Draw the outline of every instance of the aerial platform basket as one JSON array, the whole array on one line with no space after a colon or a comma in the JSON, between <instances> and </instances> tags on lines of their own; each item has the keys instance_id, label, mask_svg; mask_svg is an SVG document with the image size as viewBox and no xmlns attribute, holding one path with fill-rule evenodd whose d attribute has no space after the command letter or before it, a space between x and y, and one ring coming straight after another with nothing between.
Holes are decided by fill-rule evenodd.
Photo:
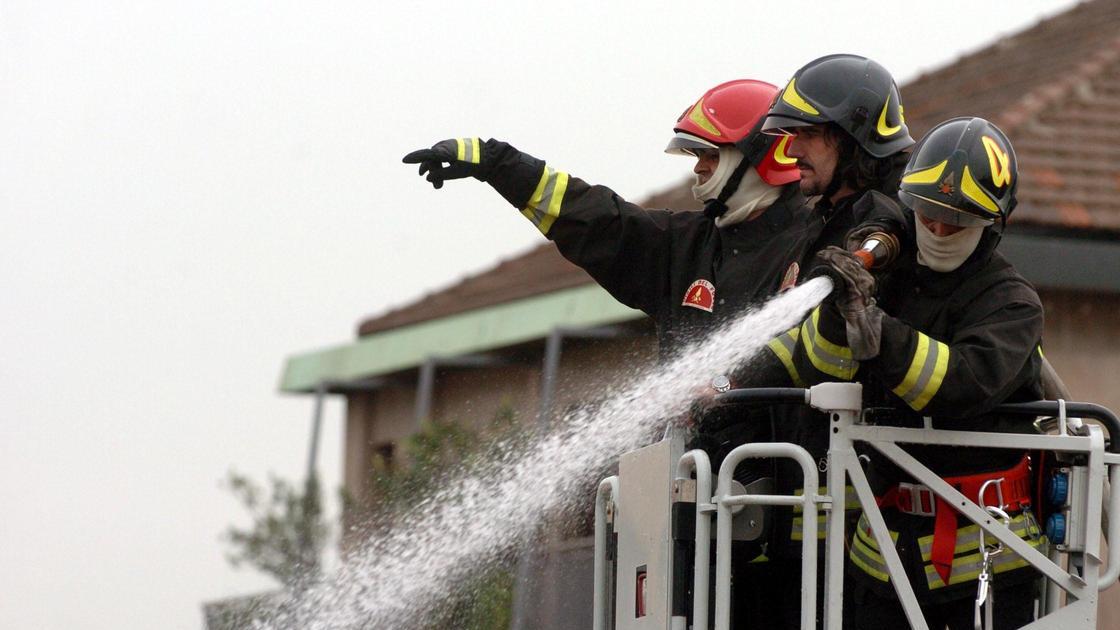
<instances>
[{"instance_id":1,"label":"aerial platform basket","mask_svg":"<svg viewBox=\"0 0 1120 630\"><path fill-rule=\"evenodd\" d=\"M733 539L750 540L761 532L762 506L800 506L802 511L802 629L812 629L817 615L818 547L816 530L819 511L825 514L823 626L827 629L841 629L846 538L844 506L847 485L852 485L912 629L928 629L854 447L858 443L872 447L980 527L981 540L1016 554L1041 573L1044 584L1031 629L1096 629L1099 593L1114 584L1120 574L1120 543L1109 545L1107 558L1102 557L1102 534L1111 541L1120 541L1120 518L1106 518L1120 513L1120 421L1110 410L1095 404L1052 401L1000 405L995 411L1044 419L1049 433L1019 434L884 427L861 423L861 385L828 382L808 389L785 388L732 390L716 397L721 404L806 404L829 414L830 434L826 493L819 492L817 463L801 446L785 443L750 443L731 450L714 477L707 452L686 449L683 429L669 429L664 440L620 457L619 474L601 481L596 498L594 577L594 630L728 630L731 616L731 547ZM1052 469L1053 501L1048 544L1037 549L1008 528L998 506L981 506L967 498L902 449L900 443L1052 452L1061 464ZM732 479L737 466L753 458L789 458L801 466L804 491L802 495L778 495L753 483L747 489ZM978 617L979 626L991 628L989 605L986 619Z\"/></svg>"}]
</instances>

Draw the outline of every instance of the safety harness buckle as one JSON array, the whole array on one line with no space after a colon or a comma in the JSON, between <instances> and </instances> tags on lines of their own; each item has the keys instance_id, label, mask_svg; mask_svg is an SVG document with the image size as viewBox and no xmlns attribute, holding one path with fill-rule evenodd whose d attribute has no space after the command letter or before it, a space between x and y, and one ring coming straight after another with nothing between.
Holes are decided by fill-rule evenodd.
<instances>
[{"instance_id":1,"label":"safety harness buckle","mask_svg":"<svg viewBox=\"0 0 1120 630\"><path fill-rule=\"evenodd\" d=\"M929 487L921 484L902 482L898 484L898 510L912 515L923 516L934 516L936 512L936 497Z\"/></svg>"}]
</instances>

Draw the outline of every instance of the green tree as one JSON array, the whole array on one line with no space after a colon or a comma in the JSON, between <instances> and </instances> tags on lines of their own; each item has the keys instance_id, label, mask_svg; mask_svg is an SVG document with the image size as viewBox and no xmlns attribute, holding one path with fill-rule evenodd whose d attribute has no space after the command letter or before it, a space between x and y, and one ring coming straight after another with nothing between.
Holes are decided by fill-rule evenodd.
<instances>
[{"instance_id":1,"label":"green tree","mask_svg":"<svg viewBox=\"0 0 1120 630\"><path fill-rule=\"evenodd\" d=\"M276 578L289 589L299 590L321 578L320 558L330 530L323 518L318 480L313 476L302 488L270 474L267 488L240 473L231 470L225 484L252 516L252 524L246 529L230 526L223 537L228 547L227 560L235 566L249 565ZM451 471L468 469L499 451L520 446L527 434L519 430L511 405L504 403L482 432L462 422L425 421L418 432L403 441L397 457L374 456L371 462L371 505L363 508L353 497L342 491L343 506L371 531L390 525L393 517L421 496L433 491ZM507 564L499 563L483 568L469 584L462 584L439 611L433 611L432 628L454 628L458 630L505 630L510 624L514 575Z\"/></svg>"},{"instance_id":2,"label":"green tree","mask_svg":"<svg viewBox=\"0 0 1120 630\"><path fill-rule=\"evenodd\" d=\"M302 490L283 479L270 474L267 490L246 476L235 471L229 471L226 485L251 514L252 524L245 530L231 525L223 536L229 548L226 558L234 566L249 565L275 578L288 588L299 589L320 577L320 557L330 531L322 515L321 493L317 477L313 475L306 481Z\"/></svg>"}]
</instances>

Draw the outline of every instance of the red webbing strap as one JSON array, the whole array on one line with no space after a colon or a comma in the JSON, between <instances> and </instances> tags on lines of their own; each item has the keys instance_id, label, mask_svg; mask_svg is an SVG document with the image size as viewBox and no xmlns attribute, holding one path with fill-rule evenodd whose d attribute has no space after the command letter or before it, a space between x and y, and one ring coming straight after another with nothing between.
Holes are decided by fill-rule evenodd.
<instances>
[{"instance_id":1,"label":"red webbing strap","mask_svg":"<svg viewBox=\"0 0 1120 630\"><path fill-rule=\"evenodd\" d=\"M948 585L954 556L957 531L957 513L948 502L937 496L935 522L931 552L931 562L944 584Z\"/></svg>"},{"instance_id":2,"label":"red webbing strap","mask_svg":"<svg viewBox=\"0 0 1120 630\"><path fill-rule=\"evenodd\" d=\"M1019 464L1006 471L946 478L944 480L971 500L979 502L980 489L986 481L1003 477L1003 499L1007 509L1018 510L1030 504L1029 458L1024 457ZM948 585L954 556L957 533L957 511L946 501L938 496L931 553L931 561L944 584Z\"/></svg>"}]
</instances>

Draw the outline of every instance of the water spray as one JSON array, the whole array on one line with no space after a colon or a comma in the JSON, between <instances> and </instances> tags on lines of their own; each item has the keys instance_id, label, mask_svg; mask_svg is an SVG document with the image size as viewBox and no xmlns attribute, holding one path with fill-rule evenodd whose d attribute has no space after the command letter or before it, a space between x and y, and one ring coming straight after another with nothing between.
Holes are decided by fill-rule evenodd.
<instances>
[{"instance_id":1,"label":"water spray","mask_svg":"<svg viewBox=\"0 0 1120 630\"><path fill-rule=\"evenodd\" d=\"M474 467L463 469L432 495L421 497L387 531L371 536L352 553L336 575L291 598L281 606L281 611L257 620L253 628L264 630L338 630L419 626L483 570L508 558L540 525L556 517L567 517L585 505L587 484L620 454L645 445L667 419L686 415L697 388L708 385L706 375L725 373L747 362L775 336L796 325L830 292L829 281L820 278L807 281L690 345L674 361L644 369L616 386L600 404L569 413L553 430L526 447L510 447Z\"/></svg>"}]
</instances>

